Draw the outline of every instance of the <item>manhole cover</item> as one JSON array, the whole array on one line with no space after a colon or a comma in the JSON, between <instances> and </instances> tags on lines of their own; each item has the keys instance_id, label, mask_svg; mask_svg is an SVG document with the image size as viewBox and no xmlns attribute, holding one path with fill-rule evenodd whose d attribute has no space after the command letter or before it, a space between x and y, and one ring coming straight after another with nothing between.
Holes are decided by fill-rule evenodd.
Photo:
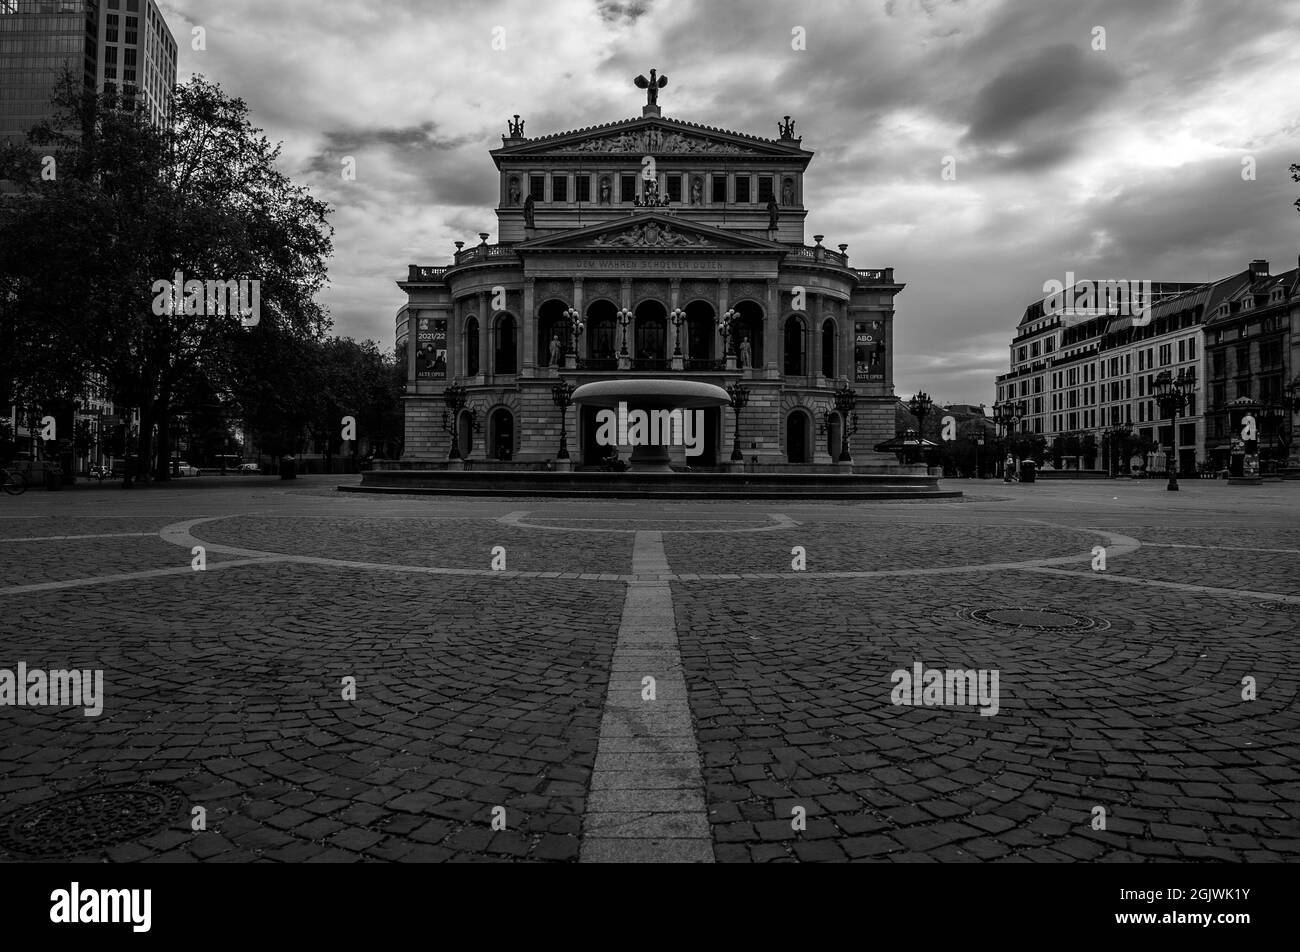
<instances>
[{"instance_id":1,"label":"manhole cover","mask_svg":"<svg viewBox=\"0 0 1300 952\"><path fill-rule=\"evenodd\" d=\"M1261 609L1281 612L1296 613L1300 613L1300 604L1284 602L1264 601L1254 603L1253 607Z\"/></svg>"},{"instance_id":2,"label":"manhole cover","mask_svg":"<svg viewBox=\"0 0 1300 952\"><path fill-rule=\"evenodd\" d=\"M959 613L962 618L998 628L1024 629L1044 631L1071 631L1104 630L1110 627L1109 622L1075 612L1053 607L1010 607L964 609Z\"/></svg>"},{"instance_id":3,"label":"manhole cover","mask_svg":"<svg viewBox=\"0 0 1300 952\"><path fill-rule=\"evenodd\" d=\"M132 841L163 828L178 814L180 801L176 793L165 787L141 785L133 786L95 788L37 803L20 811L7 820L0 832L0 846L11 852L33 856L52 856L74 853L85 853Z\"/></svg>"}]
</instances>

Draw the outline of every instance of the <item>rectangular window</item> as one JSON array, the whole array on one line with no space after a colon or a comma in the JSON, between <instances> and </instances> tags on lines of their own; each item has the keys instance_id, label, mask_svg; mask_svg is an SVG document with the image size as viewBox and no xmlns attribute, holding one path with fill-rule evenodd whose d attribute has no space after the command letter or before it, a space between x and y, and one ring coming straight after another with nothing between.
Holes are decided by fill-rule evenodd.
<instances>
[{"instance_id":1,"label":"rectangular window","mask_svg":"<svg viewBox=\"0 0 1300 952\"><path fill-rule=\"evenodd\" d=\"M566 175L552 175L552 202L568 202L567 189L568 179Z\"/></svg>"},{"instance_id":2,"label":"rectangular window","mask_svg":"<svg viewBox=\"0 0 1300 952\"><path fill-rule=\"evenodd\" d=\"M545 176L541 175L531 175L529 181L529 193L536 203L545 201Z\"/></svg>"},{"instance_id":3,"label":"rectangular window","mask_svg":"<svg viewBox=\"0 0 1300 952\"><path fill-rule=\"evenodd\" d=\"M1187 359L1186 354L1186 340L1180 340L1178 343L1178 362L1183 362Z\"/></svg>"},{"instance_id":4,"label":"rectangular window","mask_svg":"<svg viewBox=\"0 0 1300 952\"><path fill-rule=\"evenodd\" d=\"M590 202L591 198L591 178L587 175L579 175L576 179L576 200L579 202Z\"/></svg>"},{"instance_id":5,"label":"rectangular window","mask_svg":"<svg viewBox=\"0 0 1300 952\"><path fill-rule=\"evenodd\" d=\"M1031 344L1031 357L1036 357L1040 356L1040 343L1036 341Z\"/></svg>"},{"instance_id":6,"label":"rectangular window","mask_svg":"<svg viewBox=\"0 0 1300 952\"><path fill-rule=\"evenodd\" d=\"M1213 353L1212 358L1212 375L1216 377L1221 377L1226 375L1226 359L1225 352L1221 350Z\"/></svg>"},{"instance_id":7,"label":"rectangular window","mask_svg":"<svg viewBox=\"0 0 1300 952\"><path fill-rule=\"evenodd\" d=\"M766 205L767 202L775 197L774 186L774 179L770 176L760 176L758 182L758 203Z\"/></svg>"},{"instance_id":8,"label":"rectangular window","mask_svg":"<svg viewBox=\"0 0 1300 952\"><path fill-rule=\"evenodd\" d=\"M620 175L620 201L629 204L635 201L636 197L636 175Z\"/></svg>"},{"instance_id":9,"label":"rectangular window","mask_svg":"<svg viewBox=\"0 0 1300 952\"><path fill-rule=\"evenodd\" d=\"M1193 393L1188 395L1187 400L1186 409L1185 411L1188 416L1193 416L1197 414L1196 405L1196 395Z\"/></svg>"},{"instance_id":10,"label":"rectangular window","mask_svg":"<svg viewBox=\"0 0 1300 952\"><path fill-rule=\"evenodd\" d=\"M1241 375L1249 372L1249 345L1244 345L1236 347L1236 358L1235 362L1237 373Z\"/></svg>"},{"instance_id":11,"label":"rectangular window","mask_svg":"<svg viewBox=\"0 0 1300 952\"><path fill-rule=\"evenodd\" d=\"M106 19L106 32L105 41L108 43L117 43L119 38L119 14L107 14Z\"/></svg>"},{"instance_id":12,"label":"rectangular window","mask_svg":"<svg viewBox=\"0 0 1300 952\"><path fill-rule=\"evenodd\" d=\"M715 175L712 179L712 196L711 201L715 204L725 204L727 201L727 181L726 176L720 175Z\"/></svg>"},{"instance_id":13,"label":"rectangular window","mask_svg":"<svg viewBox=\"0 0 1300 952\"><path fill-rule=\"evenodd\" d=\"M1159 352L1159 361L1161 367L1167 366L1172 361L1172 346L1169 344L1160 345Z\"/></svg>"},{"instance_id":14,"label":"rectangular window","mask_svg":"<svg viewBox=\"0 0 1300 952\"><path fill-rule=\"evenodd\" d=\"M127 17L125 27L125 43L129 45L138 45L138 18L134 17Z\"/></svg>"},{"instance_id":15,"label":"rectangular window","mask_svg":"<svg viewBox=\"0 0 1300 952\"><path fill-rule=\"evenodd\" d=\"M748 203L751 201L750 194L750 178L746 175L738 175L736 178L736 203Z\"/></svg>"},{"instance_id":16,"label":"rectangular window","mask_svg":"<svg viewBox=\"0 0 1300 952\"><path fill-rule=\"evenodd\" d=\"M683 178L681 175L668 175L667 183L668 199L674 203L680 203L682 200Z\"/></svg>"}]
</instances>

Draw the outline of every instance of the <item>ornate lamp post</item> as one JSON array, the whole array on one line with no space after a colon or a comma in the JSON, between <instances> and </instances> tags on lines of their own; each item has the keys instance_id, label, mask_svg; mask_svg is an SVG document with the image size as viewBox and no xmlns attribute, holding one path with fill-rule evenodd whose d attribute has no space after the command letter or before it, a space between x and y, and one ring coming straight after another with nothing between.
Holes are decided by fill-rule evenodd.
<instances>
[{"instance_id":1,"label":"ornate lamp post","mask_svg":"<svg viewBox=\"0 0 1300 952\"><path fill-rule=\"evenodd\" d=\"M628 345L628 337L629 327L634 317L633 311L623 308L618 311L616 315L617 320L622 332L622 340L620 356L620 369L628 369L623 364L630 360Z\"/></svg>"},{"instance_id":2,"label":"ornate lamp post","mask_svg":"<svg viewBox=\"0 0 1300 952\"><path fill-rule=\"evenodd\" d=\"M1177 417L1186 405L1188 396L1194 389L1194 381L1186 376L1185 370L1180 370L1176 379L1170 371L1164 370L1157 375L1153 384L1153 392L1162 411L1169 419L1171 426L1171 440L1167 456L1167 467L1169 474L1169 479L1166 489L1170 491L1178 491L1176 453L1177 455Z\"/></svg>"},{"instance_id":3,"label":"ornate lamp post","mask_svg":"<svg viewBox=\"0 0 1300 952\"><path fill-rule=\"evenodd\" d=\"M573 404L574 385L566 381L562 382L552 387L552 394L553 402L561 412L561 431L560 446L557 456L557 460L569 460L569 455L567 447L567 411Z\"/></svg>"},{"instance_id":4,"label":"ornate lamp post","mask_svg":"<svg viewBox=\"0 0 1300 952\"><path fill-rule=\"evenodd\" d=\"M925 392L921 391L915 395L909 403L909 410L918 419L918 454L924 462L924 451L922 443L924 439L924 421L932 409L933 401Z\"/></svg>"},{"instance_id":5,"label":"ornate lamp post","mask_svg":"<svg viewBox=\"0 0 1300 952\"><path fill-rule=\"evenodd\" d=\"M717 319L718 332L723 338L723 355L727 363L727 370L735 370L733 347L729 349L729 341L734 341L734 334L732 330L733 323L741 316L733 309L729 309Z\"/></svg>"},{"instance_id":6,"label":"ornate lamp post","mask_svg":"<svg viewBox=\"0 0 1300 952\"><path fill-rule=\"evenodd\" d=\"M739 428L740 414L747 405L750 392L748 388L740 384L735 384L727 387L730 405L733 410L734 416L733 450L731 457L731 462L743 462L744 457L740 447Z\"/></svg>"},{"instance_id":7,"label":"ornate lamp post","mask_svg":"<svg viewBox=\"0 0 1300 952\"><path fill-rule=\"evenodd\" d=\"M1288 456L1285 469L1289 472L1300 468L1300 449L1295 438L1294 416L1300 411L1300 373L1285 389L1284 395L1280 402L1285 414L1284 418L1287 424L1287 440Z\"/></svg>"},{"instance_id":8,"label":"ornate lamp post","mask_svg":"<svg viewBox=\"0 0 1300 952\"><path fill-rule=\"evenodd\" d=\"M457 384L444 389L443 399L446 407L442 415L442 424L444 431L451 433L451 447L448 460L462 460L459 444L459 417L467 402L467 391L465 387Z\"/></svg>"},{"instance_id":9,"label":"ornate lamp post","mask_svg":"<svg viewBox=\"0 0 1300 952\"><path fill-rule=\"evenodd\" d=\"M567 367L570 363L570 357L576 356L578 339L582 336L585 326L581 318L581 313L571 307L562 313L565 323L566 330L564 348L564 363Z\"/></svg>"},{"instance_id":10,"label":"ornate lamp post","mask_svg":"<svg viewBox=\"0 0 1300 952\"><path fill-rule=\"evenodd\" d=\"M846 379L841 378L842 382L834 395L835 408L841 416L841 434L842 440L841 451L838 461L842 463L852 463L852 458L850 452L850 436L857 430L857 415L854 411L856 403L856 393Z\"/></svg>"},{"instance_id":11,"label":"ornate lamp post","mask_svg":"<svg viewBox=\"0 0 1300 952\"><path fill-rule=\"evenodd\" d=\"M686 312L680 308L676 308L669 314L669 319L673 325L675 330L675 345L673 355L674 365L678 364L683 358L680 337L681 327L686 318ZM675 369L682 369L675 365Z\"/></svg>"}]
</instances>

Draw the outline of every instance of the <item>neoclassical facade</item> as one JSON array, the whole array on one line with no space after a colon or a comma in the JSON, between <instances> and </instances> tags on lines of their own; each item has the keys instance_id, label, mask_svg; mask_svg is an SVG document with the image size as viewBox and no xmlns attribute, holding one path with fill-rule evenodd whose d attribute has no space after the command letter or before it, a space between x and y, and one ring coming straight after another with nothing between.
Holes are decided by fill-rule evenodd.
<instances>
[{"instance_id":1,"label":"neoclassical facade","mask_svg":"<svg viewBox=\"0 0 1300 952\"><path fill-rule=\"evenodd\" d=\"M737 441L746 459L766 464L830 464L841 452L841 415L834 411L835 391L847 384L857 396L850 446L855 464L893 464L872 447L894 436L893 298L902 290L890 268L863 270L850 267L846 249L805 244L804 176L814 153L803 149L788 116L775 140L662 117L654 85L640 118L528 139L517 116L493 155L499 176L498 242L458 245L451 265L413 266L400 286L409 298L396 317L398 352L407 361L406 462L438 462L451 456L453 424L463 459L533 464L555 458L560 447L561 413L552 397L557 384L636 378L689 379L750 390L735 441L735 414L727 407L708 411L705 452L688 463L697 469L723 464ZM596 444L595 409L573 406L564 422L570 454L578 467L597 464L606 451ZM465 407L450 421L443 392L452 385L465 387Z\"/></svg>"}]
</instances>

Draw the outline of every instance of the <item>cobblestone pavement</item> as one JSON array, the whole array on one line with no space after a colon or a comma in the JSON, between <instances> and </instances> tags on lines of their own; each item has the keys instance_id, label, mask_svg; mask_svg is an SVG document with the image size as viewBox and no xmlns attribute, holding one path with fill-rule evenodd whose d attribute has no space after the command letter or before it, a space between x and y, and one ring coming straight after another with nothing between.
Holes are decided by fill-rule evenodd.
<instances>
[{"instance_id":1,"label":"cobblestone pavement","mask_svg":"<svg viewBox=\"0 0 1300 952\"><path fill-rule=\"evenodd\" d=\"M965 501L875 504L599 502L338 495L329 482L228 478L124 492L110 485L0 499L0 669L103 669L104 713L88 718L78 707L0 706L0 860L223 861L577 861L590 830L602 838L591 856L674 859L673 837L711 837L715 861L1009 861L1294 860L1300 856L1300 674L1294 664L1300 597L1300 483L1239 488L1194 481L1177 495L1149 483L961 484ZM148 829L74 837L58 797L123 785L167 791L174 800ZM982 715L978 704L894 704L895 673L925 668L998 672L997 713ZM684 680L685 702L661 694L664 717L637 714L638 657L667 691ZM654 622L638 628L636 585L657 585ZM193 545L204 545L207 571L192 569ZM192 830L192 808L202 806L207 829ZM635 648L636 631L648 632L655 650ZM494 547L504 548L505 571L493 571ZM1093 568L1097 545L1106 547L1106 569Z\"/></svg>"}]
</instances>

